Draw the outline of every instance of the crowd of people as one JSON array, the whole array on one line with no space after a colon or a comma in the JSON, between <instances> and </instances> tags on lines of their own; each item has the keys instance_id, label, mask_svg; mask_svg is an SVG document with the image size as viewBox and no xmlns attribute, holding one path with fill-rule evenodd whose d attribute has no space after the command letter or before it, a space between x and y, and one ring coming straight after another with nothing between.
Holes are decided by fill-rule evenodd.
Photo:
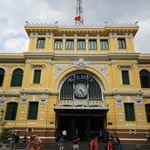
<instances>
[{"instance_id":1,"label":"crowd of people","mask_svg":"<svg viewBox=\"0 0 150 150\"><path fill-rule=\"evenodd\" d=\"M105 147L103 148L106 150L123 150L123 147L119 138L118 137L110 136L109 132L107 129L105 132L105 135L102 134L102 132L99 132L99 134L92 134L91 137L92 137L90 142L89 143L89 150L98 150L98 149L100 142L106 143ZM29 139L28 138L26 135L23 137L23 141L22 143L25 147L26 145L26 150L44 150L44 147L41 139L36 135L31 135ZM66 140L67 134L67 133L64 129L61 134L61 136L59 140L58 141L59 150L63 150L64 148L64 144ZM75 136L72 142L73 142L73 150L79 150L79 146L78 141L79 143L80 139L78 136L79 132L76 128L75 135ZM19 141L20 140L19 133L15 133L13 139L14 137L14 149L16 149L18 147ZM32 142L32 146L31 144Z\"/></svg>"},{"instance_id":2,"label":"crowd of people","mask_svg":"<svg viewBox=\"0 0 150 150\"><path fill-rule=\"evenodd\" d=\"M123 150L123 147L119 138L117 137L109 136L109 131L106 131L106 137L105 141L106 145L105 146L105 150ZM98 137L95 136L93 139L91 139L89 146L89 150L98 150Z\"/></svg>"},{"instance_id":3,"label":"crowd of people","mask_svg":"<svg viewBox=\"0 0 150 150\"><path fill-rule=\"evenodd\" d=\"M20 138L19 133L14 133L13 138L13 142L14 142L13 146L13 150L17 150L19 147L20 146L20 147L25 146L26 148L26 150L44 150L44 147L41 139L36 135L31 135L29 139L28 138L26 135L23 137L22 143L23 144L19 145L20 143ZM32 146L31 144L32 142Z\"/></svg>"},{"instance_id":4,"label":"crowd of people","mask_svg":"<svg viewBox=\"0 0 150 150\"><path fill-rule=\"evenodd\" d=\"M106 143L105 147L103 148L106 150L123 150L123 147L119 138L117 137L110 136L109 130L106 130L105 132L105 136L102 132L102 130L97 131L93 131L92 129L91 133L91 137L92 137L90 142L89 145L89 150L98 150L98 149L100 142ZM64 143L66 139L67 135L67 133L64 129L62 132L62 135L58 142L59 148L59 150L63 150L64 148ZM79 145L78 143L80 140L79 136L78 138L79 132L76 127L75 134L75 136L73 140L73 150L79 150Z\"/></svg>"}]
</instances>

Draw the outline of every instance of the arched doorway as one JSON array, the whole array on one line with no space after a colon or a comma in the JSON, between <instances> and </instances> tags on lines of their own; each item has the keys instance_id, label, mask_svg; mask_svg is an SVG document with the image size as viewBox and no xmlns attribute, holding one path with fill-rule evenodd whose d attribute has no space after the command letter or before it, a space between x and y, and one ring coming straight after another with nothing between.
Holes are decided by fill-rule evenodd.
<instances>
[{"instance_id":1,"label":"arched doorway","mask_svg":"<svg viewBox=\"0 0 150 150\"><path fill-rule=\"evenodd\" d=\"M67 140L72 141L76 133L76 129L78 129L79 135L81 141L89 141L92 136L97 135L100 129L104 131L106 118L106 114L108 110L108 108L106 108L104 104L102 83L97 79L93 76L87 73L83 73L79 72L70 75L64 80L61 86L60 91L59 103L58 106L54 106L54 109L56 113L57 125L57 137L58 139L64 129L65 130L67 131Z\"/></svg>"}]
</instances>

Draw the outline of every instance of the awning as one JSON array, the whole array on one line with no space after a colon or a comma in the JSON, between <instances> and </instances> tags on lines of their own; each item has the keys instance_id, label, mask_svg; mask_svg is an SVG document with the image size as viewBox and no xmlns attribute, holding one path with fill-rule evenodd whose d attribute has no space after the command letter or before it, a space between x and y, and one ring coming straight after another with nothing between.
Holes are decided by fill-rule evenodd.
<instances>
[{"instance_id":1,"label":"awning","mask_svg":"<svg viewBox=\"0 0 150 150\"><path fill-rule=\"evenodd\" d=\"M57 115L64 115L62 114L66 115L64 114L71 115L96 115L94 116L106 115L109 110L109 108L107 107L70 107L58 106L54 106L53 108Z\"/></svg>"}]
</instances>

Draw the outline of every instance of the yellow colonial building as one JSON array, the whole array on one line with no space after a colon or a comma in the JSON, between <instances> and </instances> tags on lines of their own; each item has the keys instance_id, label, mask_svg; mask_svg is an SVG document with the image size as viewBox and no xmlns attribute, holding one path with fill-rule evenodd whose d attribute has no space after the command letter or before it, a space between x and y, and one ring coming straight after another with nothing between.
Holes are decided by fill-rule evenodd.
<instances>
[{"instance_id":1,"label":"yellow colonial building","mask_svg":"<svg viewBox=\"0 0 150 150\"><path fill-rule=\"evenodd\" d=\"M139 27L136 23L132 24L113 24L105 23L105 25L97 26L59 26L57 22L53 24L31 24L27 22L25 26L25 30L29 38L29 48L27 52L21 53L0 53L0 109L4 111L3 121L6 123L4 127L12 128L12 132L19 132L20 136L35 134L39 135L43 141L56 141L63 130L67 131L68 140L72 140L73 136L76 134L75 130L78 129L80 139L88 142L93 133L102 130L105 137L105 130L109 130L110 135L118 136L122 141L122 143L147 143L147 138L150 132L150 54L141 54L136 52L134 48L134 39Z\"/></svg>"}]
</instances>

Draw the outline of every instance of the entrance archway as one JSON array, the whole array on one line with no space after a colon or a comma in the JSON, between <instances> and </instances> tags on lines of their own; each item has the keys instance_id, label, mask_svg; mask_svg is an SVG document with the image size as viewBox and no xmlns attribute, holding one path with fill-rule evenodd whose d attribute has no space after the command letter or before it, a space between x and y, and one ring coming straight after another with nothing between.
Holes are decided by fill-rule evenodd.
<instances>
[{"instance_id":1,"label":"entrance archway","mask_svg":"<svg viewBox=\"0 0 150 150\"><path fill-rule=\"evenodd\" d=\"M103 132L104 131L106 114L109 109L109 108L105 106L105 101L103 95L104 88L102 83L98 77L97 77L93 74L86 71L76 71L78 72L73 72L69 74L61 81L59 89L60 92L58 101L58 105L53 107L55 112L56 112L56 120L57 134L56 132L57 139L60 138L62 131L65 130L67 131L67 140L72 141L76 133L76 129L78 129L79 135L81 141L88 141L95 135L99 136L98 135L100 128Z\"/></svg>"},{"instance_id":2,"label":"entrance archway","mask_svg":"<svg viewBox=\"0 0 150 150\"><path fill-rule=\"evenodd\" d=\"M90 141L90 139L94 136L99 136L99 130L102 130L103 135L104 133L106 117L106 114L108 110L109 109L101 110L82 110L84 109L76 110L68 110L68 112L65 108L64 110L59 109L55 109L55 111L57 114L57 130L58 128L56 135L57 133L57 140L59 139L62 134L62 131L65 130L67 131L67 140L69 141L73 141L74 136L77 134L76 132L76 128L78 130L78 135L81 141Z\"/></svg>"}]
</instances>

